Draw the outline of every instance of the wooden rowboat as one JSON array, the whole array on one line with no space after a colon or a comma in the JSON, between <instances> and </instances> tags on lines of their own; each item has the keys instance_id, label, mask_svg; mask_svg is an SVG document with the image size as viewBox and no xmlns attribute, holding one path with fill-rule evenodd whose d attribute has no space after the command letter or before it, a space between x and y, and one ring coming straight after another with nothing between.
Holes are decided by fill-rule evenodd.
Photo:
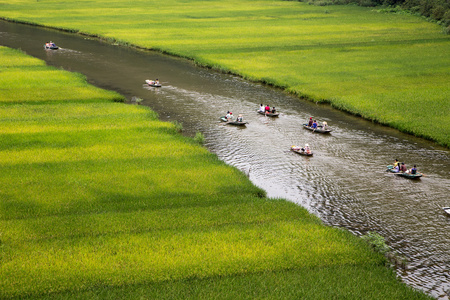
<instances>
[{"instance_id":1,"label":"wooden rowboat","mask_svg":"<svg viewBox=\"0 0 450 300\"><path fill-rule=\"evenodd\" d=\"M303 124L303 128L304 128L317 133L324 133L324 134L329 133L333 130L330 129L323 129L321 125L320 125L315 129L311 127L308 126L308 124Z\"/></svg>"},{"instance_id":2,"label":"wooden rowboat","mask_svg":"<svg viewBox=\"0 0 450 300\"><path fill-rule=\"evenodd\" d=\"M392 165L388 165L387 167L387 171L394 173L398 173L394 171L394 166Z\"/></svg>"},{"instance_id":3,"label":"wooden rowboat","mask_svg":"<svg viewBox=\"0 0 450 300\"><path fill-rule=\"evenodd\" d=\"M144 81L150 86L155 87L160 87L163 86L159 83L154 82L156 81L150 80L149 81L148 79Z\"/></svg>"},{"instance_id":4,"label":"wooden rowboat","mask_svg":"<svg viewBox=\"0 0 450 300\"><path fill-rule=\"evenodd\" d=\"M259 110L257 110L257 113L270 117L278 117L279 115L279 113L263 112Z\"/></svg>"},{"instance_id":5,"label":"wooden rowboat","mask_svg":"<svg viewBox=\"0 0 450 300\"><path fill-rule=\"evenodd\" d=\"M443 207L444 212L448 214L449 216L450 214L450 207Z\"/></svg>"},{"instance_id":6,"label":"wooden rowboat","mask_svg":"<svg viewBox=\"0 0 450 300\"><path fill-rule=\"evenodd\" d=\"M53 43L54 42L48 42L50 43L46 43L44 46L45 49L56 50L60 48Z\"/></svg>"},{"instance_id":7,"label":"wooden rowboat","mask_svg":"<svg viewBox=\"0 0 450 300\"><path fill-rule=\"evenodd\" d=\"M313 153L312 152L308 153L304 151L303 151L300 149L295 149L299 147L291 146L290 150L298 154L306 156L313 156Z\"/></svg>"},{"instance_id":8,"label":"wooden rowboat","mask_svg":"<svg viewBox=\"0 0 450 300\"><path fill-rule=\"evenodd\" d=\"M415 173L417 174L412 174L408 173L404 172L406 173L395 173L395 175L396 175L410 179L417 179L423 176L423 174L419 172Z\"/></svg>"},{"instance_id":9,"label":"wooden rowboat","mask_svg":"<svg viewBox=\"0 0 450 300\"><path fill-rule=\"evenodd\" d=\"M220 120L226 123L226 124L238 126L244 126L249 123L247 122L232 121L228 121L226 117L225 116L221 116L223 117L220 117Z\"/></svg>"},{"instance_id":10,"label":"wooden rowboat","mask_svg":"<svg viewBox=\"0 0 450 300\"><path fill-rule=\"evenodd\" d=\"M416 172L416 174L414 174L403 172L396 172L394 171L394 167L392 165L388 165L387 167L387 171L394 173L396 175L410 179L417 179L423 176L423 174L419 172Z\"/></svg>"}]
</instances>

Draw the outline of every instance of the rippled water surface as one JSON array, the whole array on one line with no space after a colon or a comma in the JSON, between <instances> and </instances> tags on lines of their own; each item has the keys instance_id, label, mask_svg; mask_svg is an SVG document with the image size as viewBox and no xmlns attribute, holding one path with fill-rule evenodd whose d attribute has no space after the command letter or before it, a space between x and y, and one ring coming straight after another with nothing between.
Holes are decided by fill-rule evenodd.
<instances>
[{"instance_id":1,"label":"rippled water surface","mask_svg":"<svg viewBox=\"0 0 450 300\"><path fill-rule=\"evenodd\" d=\"M370 231L376 231L385 237L389 246L407 260L407 267L397 270L403 281L440 299L450 299L450 217L444 214L442 207L450 205L450 178L449 151L434 144L323 106L300 100L281 91L245 81L237 77L199 68L186 61L157 54L118 47L72 35L22 25L0 22L0 45L21 49L33 56L46 60L48 64L85 74L90 82L101 87L118 91L128 98L137 97L144 99L143 103L159 113L162 120L182 122L186 134L192 136L199 130L205 135L207 147L224 161L247 173L252 182L266 190L269 197L285 198L301 205L322 219L325 224L346 228L357 235ZM426 175L419 180L410 180L385 172L385 166L392 163L396 157L411 167L414 163ZM301 125L311 116L327 123L334 129L330 135L323 135L304 130ZM228 111L242 115L249 124L243 129L219 122L219 118ZM260 103L275 105L281 114L278 118L268 118L255 112ZM289 151L290 146L309 143L314 153L314 157L304 157ZM51 39L63 48L56 51L43 50L43 43ZM143 80L159 78L164 87L152 88L145 85Z\"/></svg>"}]
</instances>

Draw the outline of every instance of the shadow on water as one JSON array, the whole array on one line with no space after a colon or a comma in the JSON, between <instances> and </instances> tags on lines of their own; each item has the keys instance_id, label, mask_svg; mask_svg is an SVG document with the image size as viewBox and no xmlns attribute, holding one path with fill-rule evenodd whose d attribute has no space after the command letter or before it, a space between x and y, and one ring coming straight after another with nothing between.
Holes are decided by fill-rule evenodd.
<instances>
[{"instance_id":1,"label":"shadow on water","mask_svg":"<svg viewBox=\"0 0 450 300\"><path fill-rule=\"evenodd\" d=\"M161 120L182 122L186 135L193 136L198 130L204 134L207 147L221 159L247 173L254 184L265 189L270 197L287 199L303 206L321 218L325 224L346 228L356 234L375 231L386 237L388 245L408 260L407 268L398 272L404 282L442 299L448 299L450 291L450 218L443 213L442 206L450 206L449 192L450 182L449 151L434 144L320 105L300 100L276 89L245 81L240 78L196 67L192 62L155 53L124 48L65 33L12 23L0 22L0 45L23 49L28 54L44 60L50 65L85 74L89 82L100 87L118 91L129 99L136 97L143 98L143 103L159 113ZM385 167L396 158L410 166L415 163L426 176L419 180L413 181L385 172ZM305 131L301 125L311 116L327 123L334 129L329 136ZM235 115L242 114L249 123L245 128L226 126L218 119L230 109ZM281 115L277 118L268 118L255 112L261 103L277 107ZM291 145L302 145L308 142L314 152L314 157L304 157L288 151ZM43 50L43 43L51 39L63 48L56 51ZM144 84L144 80L156 78L162 82L162 88L153 88Z\"/></svg>"}]
</instances>

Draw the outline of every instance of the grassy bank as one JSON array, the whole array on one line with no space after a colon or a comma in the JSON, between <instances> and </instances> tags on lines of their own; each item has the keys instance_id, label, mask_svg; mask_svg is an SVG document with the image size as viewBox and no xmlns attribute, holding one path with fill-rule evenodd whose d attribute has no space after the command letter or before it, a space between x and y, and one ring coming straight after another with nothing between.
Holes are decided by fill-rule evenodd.
<instances>
[{"instance_id":1,"label":"grassy bank","mask_svg":"<svg viewBox=\"0 0 450 300\"><path fill-rule=\"evenodd\" d=\"M384 266L386 260L379 254L372 252L367 244L345 231L324 226L304 209L288 201L267 199L242 173L222 162L190 139L177 134L174 124L159 122L155 113L146 108L113 102L122 99L119 95L88 86L82 76L44 66L42 62L28 57L17 51L0 47L0 167L0 298L41 299L204 299L304 298L319 299L341 298L350 299L428 299L424 294L412 290L397 280L393 272ZM46 102L39 93L32 93L33 88L23 86L23 82L36 80L52 99ZM79 90L79 99L66 91Z\"/></svg>"},{"instance_id":2,"label":"grassy bank","mask_svg":"<svg viewBox=\"0 0 450 300\"><path fill-rule=\"evenodd\" d=\"M239 74L246 78L261 81L282 87L291 92L315 101L326 101L338 108L425 138L431 139L445 146L450 146L450 115L450 71L449 36L441 33L439 25L428 23L418 17L384 13L368 8L345 6L319 7L291 1L258 0L254 1L188 1L168 0L163 5L154 0L128 1L78 1L76 6L70 1L37 1L0 0L1 7L0 16L21 21L73 30L129 44L162 51L194 59L200 64Z\"/></svg>"}]
</instances>

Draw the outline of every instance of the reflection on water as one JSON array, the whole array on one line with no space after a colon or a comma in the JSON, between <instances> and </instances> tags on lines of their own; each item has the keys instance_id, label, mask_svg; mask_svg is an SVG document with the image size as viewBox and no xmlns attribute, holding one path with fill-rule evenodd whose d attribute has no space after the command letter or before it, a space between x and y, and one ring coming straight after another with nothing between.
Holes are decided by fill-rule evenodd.
<instances>
[{"instance_id":1,"label":"reflection on water","mask_svg":"<svg viewBox=\"0 0 450 300\"><path fill-rule=\"evenodd\" d=\"M442 206L450 206L449 192L450 182L449 151L430 143L334 110L329 107L299 100L280 91L245 81L237 77L196 68L192 63L152 53L141 52L112 46L70 35L16 24L0 22L0 40L3 45L22 49L29 54L45 60L50 64L86 74L91 83L120 92L128 98L137 97L144 99L143 103L159 113L162 120L176 120L182 123L186 134L193 136L197 130L205 135L207 147L223 160L245 172L256 185L265 189L270 197L288 199L303 206L321 218L325 224L346 228L356 234L375 231L386 237L389 246L408 260L407 268L397 271L405 282L442 299L450 299L450 218L443 213ZM426 176L416 182L385 172L385 166L392 163L396 157L411 167L414 163ZM330 135L323 135L304 130L301 125L311 116L327 123L334 129ZM244 129L226 125L218 119L230 109L234 115L243 114L248 124ZM308 142L314 152L314 157L304 157L288 151L291 145L302 145ZM255 112L261 103L277 107L281 115L277 118L269 118ZM43 42L51 39L63 48L57 51L44 51ZM159 78L164 87L154 88L144 85L144 80Z\"/></svg>"}]
</instances>

